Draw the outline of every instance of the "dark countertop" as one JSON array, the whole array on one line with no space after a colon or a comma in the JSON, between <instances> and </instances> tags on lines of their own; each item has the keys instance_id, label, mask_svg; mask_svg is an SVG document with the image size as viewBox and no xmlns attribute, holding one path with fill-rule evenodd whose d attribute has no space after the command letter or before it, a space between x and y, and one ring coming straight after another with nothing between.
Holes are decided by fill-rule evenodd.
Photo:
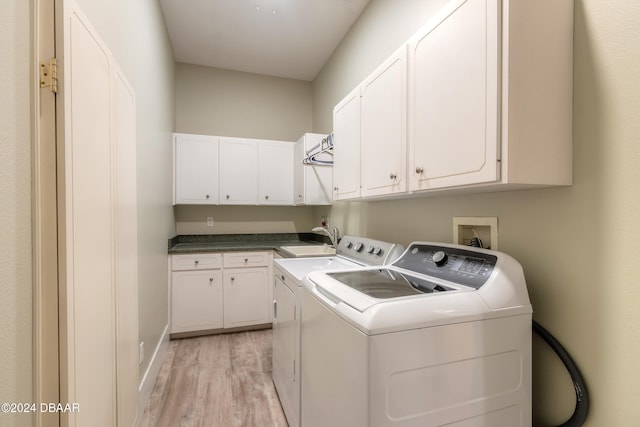
<instances>
[{"instance_id":1,"label":"dark countertop","mask_svg":"<svg viewBox=\"0 0 640 427\"><path fill-rule=\"evenodd\" d=\"M218 252L245 251L272 250L278 251L281 255L286 256L287 255L279 251L280 246L301 245L316 245L320 244L331 243L327 237L313 233L269 233L267 234L233 234L211 235L179 235L174 237L168 241L168 254L176 254Z\"/></svg>"}]
</instances>

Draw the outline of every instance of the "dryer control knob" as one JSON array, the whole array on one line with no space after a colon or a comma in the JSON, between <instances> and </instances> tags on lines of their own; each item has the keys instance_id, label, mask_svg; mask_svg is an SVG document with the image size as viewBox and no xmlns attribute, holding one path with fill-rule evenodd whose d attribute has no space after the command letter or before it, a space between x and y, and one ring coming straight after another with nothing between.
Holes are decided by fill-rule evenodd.
<instances>
[{"instance_id":1,"label":"dryer control knob","mask_svg":"<svg viewBox=\"0 0 640 427\"><path fill-rule=\"evenodd\" d=\"M358 243L354 246L354 250L357 252L359 252L363 249L363 245L362 243Z\"/></svg>"},{"instance_id":2,"label":"dryer control knob","mask_svg":"<svg viewBox=\"0 0 640 427\"><path fill-rule=\"evenodd\" d=\"M443 251L438 251L433 255L432 259L436 266L440 267L446 264L448 259L448 258L447 254Z\"/></svg>"},{"instance_id":3,"label":"dryer control knob","mask_svg":"<svg viewBox=\"0 0 640 427\"><path fill-rule=\"evenodd\" d=\"M375 248L373 246L369 246L366 251L367 251L367 253L371 254L373 253Z\"/></svg>"}]
</instances>

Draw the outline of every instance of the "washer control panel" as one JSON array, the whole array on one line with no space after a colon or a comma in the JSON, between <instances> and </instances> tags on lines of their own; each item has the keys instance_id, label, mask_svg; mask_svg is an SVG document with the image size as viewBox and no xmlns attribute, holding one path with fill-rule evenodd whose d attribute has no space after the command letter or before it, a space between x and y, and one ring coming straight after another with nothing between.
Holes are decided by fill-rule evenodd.
<instances>
[{"instance_id":1,"label":"washer control panel","mask_svg":"<svg viewBox=\"0 0 640 427\"><path fill-rule=\"evenodd\" d=\"M394 266L419 273L434 276L452 282L478 289L488 280L496 265L498 257L492 254L475 250L464 246L448 247L428 244L412 243L400 258L393 263Z\"/></svg>"},{"instance_id":2,"label":"washer control panel","mask_svg":"<svg viewBox=\"0 0 640 427\"><path fill-rule=\"evenodd\" d=\"M340 241L337 250L337 254L358 263L371 266L389 264L398 258L401 254L404 248L400 245L393 243L376 240L362 237L352 236L344 236Z\"/></svg>"}]
</instances>

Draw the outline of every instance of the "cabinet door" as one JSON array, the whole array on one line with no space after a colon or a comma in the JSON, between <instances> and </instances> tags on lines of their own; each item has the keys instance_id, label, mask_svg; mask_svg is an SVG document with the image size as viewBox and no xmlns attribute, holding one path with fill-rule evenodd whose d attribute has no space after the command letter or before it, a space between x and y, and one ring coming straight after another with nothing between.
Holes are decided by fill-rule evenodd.
<instances>
[{"instance_id":1,"label":"cabinet door","mask_svg":"<svg viewBox=\"0 0 640 427\"><path fill-rule=\"evenodd\" d=\"M220 140L220 195L219 199L221 204L239 205L248 204L257 204L258 198L258 144L256 140L233 139L224 138Z\"/></svg>"},{"instance_id":2,"label":"cabinet door","mask_svg":"<svg viewBox=\"0 0 640 427\"><path fill-rule=\"evenodd\" d=\"M281 278L288 279L283 275L274 277L274 307L273 330L272 373L274 383L289 425L293 426L298 425L299 394L300 394L297 370L297 346L298 342L296 330L296 298L294 294L285 284Z\"/></svg>"},{"instance_id":3,"label":"cabinet door","mask_svg":"<svg viewBox=\"0 0 640 427\"><path fill-rule=\"evenodd\" d=\"M224 270L224 327L227 328L268 323L270 318L269 313L270 305L268 287L268 269L264 267L259 268L233 269Z\"/></svg>"},{"instance_id":4,"label":"cabinet door","mask_svg":"<svg viewBox=\"0 0 640 427\"><path fill-rule=\"evenodd\" d=\"M293 155L294 143L290 142L281 142L277 141L273 142L260 141L258 158L259 162L259 177L258 181L259 189L259 205L293 205Z\"/></svg>"},{"instance_id":5,"label":"cabinet door","mask_svg":"<svg viewBox=\"0 0 640 427\"><path fill-rule=\"evenodd\" d=\"M305 166L302 162L305 157L305 138L303 137L295 144L294 151L293 165L294 169L294 181L293 188L294 204L299 205L305 205Z\"/></svg>"},{"instance_id":6,"label":"cabinet door","mask_svg":"<svg viewBox=\"0 0 640 427\"><path fill-rule=\"evenodd\" d=\"M201 271L181 271L172 273L171 300L171 333L223 328L223 284L220 270L203 270Z\"/></svg>"},{"instance_id":7,"label":"cabinet door","mask_svg":"<svg viewBox=\"0 0 640 427\"><path fill-rule=\"evenodd\" d=\"M330 205L333 201L333 166L319 165L302 165L301 161L306 153L296 161L303 167L304 179L304 196L305 204L310 205ZM327 138L328 135L308 133L303 136L304 142L304 152L310 151L319 144L321 144L323 139ZM334 156L328 153L323 153L317 156L317 160L324 161L334 161Z\"/></svg>"},{"instance_id":8,"label":"cabinet door","mask_svg":"<svg viewBox=\"0 0 640 427\"><path fill-rule=\"evenodd\" d=\"M406 138L407 86L406 45L388 59L362 83L361 118L362 194L365 197L406 191Z\"/></svg>"},{"instance_id":9,"label":"cabinet door","mask_svg":"<svg viewBox=\"0 0 640 427\"><path fill-rule=\"evenodd\" d=\"M489 182L499 179L498 161L499 145L498 119L499 45L499 0L459 0L449 6L441 21L420 31L409 44L409 83L411 88L409 108L410 172L410 190L417 190Z\"/></svg>"},{"instance_id":10,"label":"cabinet door","mask_svg":"<svg viewBox=\"0 0 640 427\"><path fill-rule=\"evenodd\" d=\"M218 204L218 139L214 137L198 135L176 134L174 138L175 148L175 204Z\"/></svg>"},{"instance_id":11,"label":"cabinet door","mask_svg":"<svg viewBox=\"0 0 640 427\"><path fill-rule=\"evenodd\" d=\"M361 114L360 107L360 89L358 88L341 101L334 109L333 115L334 137L334 164L333 169L334 199L339 200L358 198L361 194L360 179L360 146L361 142L360 121Z\"/></svg>"}]
</instances>

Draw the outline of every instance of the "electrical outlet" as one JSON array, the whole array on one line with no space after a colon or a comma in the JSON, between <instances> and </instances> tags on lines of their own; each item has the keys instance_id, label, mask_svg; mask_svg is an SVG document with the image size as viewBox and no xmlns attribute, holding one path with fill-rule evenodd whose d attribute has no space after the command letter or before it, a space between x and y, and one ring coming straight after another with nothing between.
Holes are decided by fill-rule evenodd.
<instances>
[{"instance_id":1,"label":"electrical outlet","mask_svg":"<svg viewBox=\"0 0 640 427\"><path fill-rule=\"evenodd\" d=\"M144 361L144 342L140 342L139 347L139 364L142 365Z\"/></svg>"},{"instance_id":2,"label":"electrical outlet","mask_svg":"<svg viewBox=\"0 0 640 427\"><path fill-rule=\"evenodd\" d=\"M214 221L213 217L207 217L207 226L210 227L214 226Z\"/></svg>"}]
</instances>

